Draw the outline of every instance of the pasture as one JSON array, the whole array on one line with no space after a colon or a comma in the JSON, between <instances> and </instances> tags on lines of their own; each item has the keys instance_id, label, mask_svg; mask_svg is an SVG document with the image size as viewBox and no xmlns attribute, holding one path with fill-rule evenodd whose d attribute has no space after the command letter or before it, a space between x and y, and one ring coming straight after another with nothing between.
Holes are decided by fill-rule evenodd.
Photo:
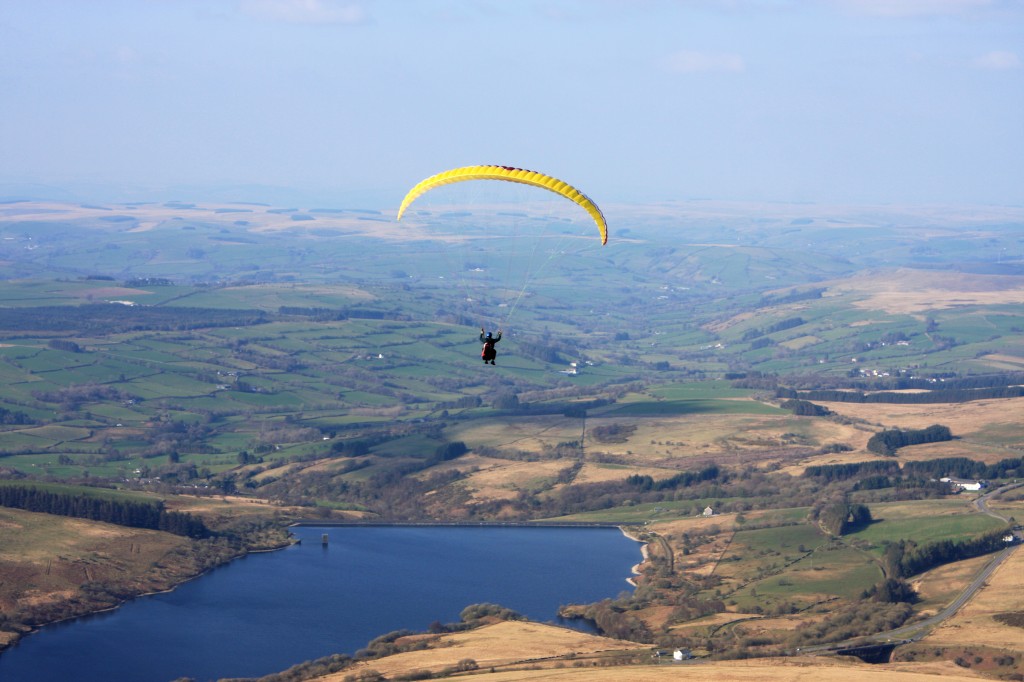
<instances>
[{"instance_id":1,"label":"pasture","mask_svg":"<svg viewBox=\"0 0 1024 682\"><path fill-rule=\"evenodd\" d=\"M661 534L683 576L714 579L732 615L837 599L852 601L881 578L877 560L886 541L955 539L989 530L996 521L972 512L963 499L870 503L876 522L834 542L805 520L815 495L833 491L800 476L807 464L871 460L867 439L881 428L949 425L956 440L900 449L898 462L959 455L990 462L1017 455L1024 440L1018 398L932 405L826 404L835 417L796 417L773 400L773 376L824 385L910 374L962 376L1021 369L1024 276L952 271L963 259L983 260L1016 243L1004 228L1020 214L971 217L990 229L954 242L935 237L964 217L863 214L818 206L830 215L808 219L809 206L760 206L757 218L705 202L626 210L631 220L603 249L556 213L479 201L469 207L424 204L401 225L377 211L169 204L101 207L23 203L0 218L0 464L5 474L150 486L210 486L252 498L242 512L221 498L168 497L168 505L215 514L264 514L257 498L316 505L316 514L349 508L385 515L417 494L420 506L401 513L449 518L539 517L635 525ZM941 568L917 578L928 610L952 594L968 574ZM657 483L713 463L729 470L732 481L660 491ZM481 368L477 335L480 326L505 330L497 366ZM468 452L446 462L435 454L460 441ZM624 481L633 474L651 477L650 494ZM559 506L561 494L580 486L580 500ZM770 628L793 628L800 618L783 615ZM660 605L644 615L653 623L669 618ZM522 651L553 635L537 630Z\"/></svg>"}]
</instances>

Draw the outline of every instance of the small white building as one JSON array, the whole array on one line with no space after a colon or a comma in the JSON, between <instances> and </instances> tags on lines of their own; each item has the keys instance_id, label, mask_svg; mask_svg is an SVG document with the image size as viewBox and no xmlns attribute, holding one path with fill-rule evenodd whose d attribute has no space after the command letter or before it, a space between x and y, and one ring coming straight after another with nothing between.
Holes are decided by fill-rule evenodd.
<instances>
[{"instance_id":1,"label":"small white building","mask_svg":"<svg viewBox=\"0 0 1024 682\"><path fill-rule=\"evenodd\" d=\"M691 652L687 649L676 649L673 653L673 660L678 661L687 660L691 658Z\"/></svg>"},{"instance_id":2,"label":"small white building","mask_svg":"<svg viewBox=\"0 0 1024 682\"><path fill-rule=\"evenodd\" d=\"M706 517L710 517L714 515L714 513L712 507L708 506L704 509L702 516Z\"/></svg>"},{"instance_id":3,"label":"small white building","mask_svg":"<svg viewBox=\"0 0 1024 682\"><path fill-rule=\"evenodd\" d=\"M974 481L976 480L957 479L949 477L940 478L940 482L948 483L959 490L977 492L987 487L987 483L980 480Z\"/></svg>"}]
</instances>

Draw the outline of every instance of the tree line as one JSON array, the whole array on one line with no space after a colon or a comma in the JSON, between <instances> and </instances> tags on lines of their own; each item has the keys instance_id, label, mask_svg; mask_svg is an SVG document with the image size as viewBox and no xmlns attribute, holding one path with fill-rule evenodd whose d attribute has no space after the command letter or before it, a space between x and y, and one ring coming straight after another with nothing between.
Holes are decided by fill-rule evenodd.
<instances>
[{"instance_id":1,"label":"tree line","mask_svg":"<svg viewBox=\"0 0 1024 682\"><path fill-rule=\"evenodd\" d=\"M1024 385L1024 372L1011 372L991 374L960 376L950 373L934 373L927 376L911 376L894 373L889 376L865 377L855 368L856 373L846 376L814 374L780 376L776 374L756 371L726 373L725 378L734 382L733 387L766 389L796 392L824 391L829 393L841 389L864 392L920 390L931 392L942 391L971 391L979 389L1017 387ZM780 397L798 397L792 393Z\"/></svg>"},{"instance_id":2,"label":"tree line","mask_svg":"<svg viewBox=\"0 0 1024 682\"><path fill-rule=\"evenodd\" d=\"M955 457L906 462L901 466L896 460L872 460L860 462L807 466L802 477L815 478L826 484L858 478L857 489L872 489L905 483L910 479L924 480L948 477L971 479L998 479L1019 477L1024 471L1024 458L1006 458L993 465L963 457Z\"/></svg>"},{"instance_id":3,"label":"tree line","mask_svg":"<svg viewBox=\"0 0 1024 682\"><path fill-rule=\"evenodd\" d=\"M0 424L7 425L29 425L38 423L37 420L30 417L25 413L21 411L14 411L0 407Z\"/></svg>"},{"instance_id":4,"label":"tree line","mask_svg":"<svg viewBox=\"0 0 1024 682\"><path fill-rule=\"evenodd\" d=\"M780 408L791 410L794 415L799 416L828 416L832 414L832 411L825 407L805 400L791 399L785 401L780 404Z\"/></svg>"},{"instance_id":5,"label":"tree line","mask_svg":"<svg viewBox=\"0 0 1024 682\"><path fill-rule=\"evenodd\" d=\"M1 485L0 490L0 505L24 510L98 521L131 527L164 531L187 537L200 538L209 536L210 532L201 519L190 514L165 510L162 502L137 502L90 495L64 493L44 490L32 485Z\"/></svg>"},{"instance_id":6,"label":"tree line","mask_svg":"<svg viewBox=\"0 0 1024 682\"><path fill-rule=\"evenodd\" d=\"M797 327L805 324L805 320L799 316L782 320L762 328L754 328L746 330L741 338L741 341L748 341L773 333Z\"/></svg>"},{"instance_id":7,"label":"tree line","mask_svg":"<svg viewBox=\"0 0 1024 682\"><path fill-rule=\"evenodd\" d=\"M728 477L722 477L723 473L716 464L711 464L697 471L685 471L665 479L655 480L651 475L631 475L626 478L626 484L642 491L660 491L675 490L681 487L688 487L698 483L712 481L726 482Z\"/></svg>"},{"instance_id":8,"label":"tree line","mask_svg":"<svg viewBox=\"0 0 1024 682\"><path fill-rule=\"evenodd\" d=\"M200 328L228 326L248 326L268 322L268 317L263 311L257 310L177 307L129 306L113 303L95 303L79 306L52 306L0 308L0 329L18 331L29 329L39 332L75 332L100 335L130 331L154 330L173 331Z\"/></svg>"},{"instance_id":9,"label":"tree line","mask_svg":"<svg viewBox=\"0 0 1024 682\"><path fill-rule=\"evenodd\" d=\"M812 390L799 390L781 387L776 389L776 397L782 399L796 399L829 402L864 403L911 404L958 403L986 399L997 399L1012 398L1024 396L1024 386L1002 386L998 387L967 389L950 389L946 388L913 393L880 392L864 393L859 391L822 389Z\"/></svg>"},{"instance_id":10,"label":"tree line","mask_svg":"<svg viewBox=\"0 0 1024 682\"><path fill-rule=\"evenodd\" d=\"M941 425L933 425L923 429L912 429L908 430L896 429L889 429L873 435L867 442L867 449L877 454L893 456L898 448L906 446L953 440L953 436L949 427Z\"/></svg>"},{"instance_id":11,"label":"tree line","mask_svg":"<svg viewBox=\"0 0 1024 682\"><path fill-rule=\"evenodd\" d=\"M49 348L66 352L75 353L80 353L83 349L75 342L63 339L52 339L47 344Z\"/></svg>"},{"instance_id":12,"label":"tree line","mask_svg":"<svg viewBox=\"0 0 1024 682\"><path fill-rule=\"evenodd\" d=\"M920 546L912 540L902 539L887 545L882 558L888 575L897 578L910 577L942 564L971 558L1000 550L1007 545L1003 540L1007 529L1001 529L970 538L955 540L945 539Z\"/></svg>"},{"instance_id":13,"label":"tree line","mask_svg":"<svg viewBox=\"0 0 1024 682\"><path fill-rule=\"evenodd\" d=\"M903 467L905 473L919 476L936 478L947 477L977 479L995 479L1019 477L1024 471L1024 458L1007 458L991 465L964 457L956 457L919 461L906 462Z\"/></svg>"},{"instance_id":14,"label":"tree line","mask_svg":"<svg viewBox=\"0 0 1024 682\"><path fill-rule=\"evenodd\" d=\"M793 290L784 294L763 294L755 307L763 307L774 306L806 300L811 300L820 299L826 289L820 288L813 288L805 290Z\"/></svg>"},{"instance_id":15,"label":"tree line","mask_svg":"<svg viewBox=\"0 0 1024 682\"><path fill-rule=\"evenodd\" d=\"M869 476L886 475L899 475L901 471L899 463L893 460L871 460L867 461L837 464L815 465L806 467L803 473L803 477L812 477L821 479L823 483L827 483Z\"/></svg>"}]
</instances>

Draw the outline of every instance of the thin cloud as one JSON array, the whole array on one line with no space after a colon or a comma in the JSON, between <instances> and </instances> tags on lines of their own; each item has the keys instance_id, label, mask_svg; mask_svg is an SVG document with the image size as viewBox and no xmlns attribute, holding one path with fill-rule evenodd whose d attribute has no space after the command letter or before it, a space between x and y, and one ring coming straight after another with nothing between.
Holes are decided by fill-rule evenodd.
<instances>
[{"instance_id":1,"label":"thin cloud","mask_svg":"<svg viewBox=\"0 0 1024 682\"><path fill-rule=\"evenodd\" d=\"M869 15L887 17L913 17L958 14L994 6L993 0L837 0L838 4L855 13Z\"/></svg>"},{"instance_id":2,"label":"thin cloud","mask_svg":"<svg viewBox=\"0 0 1024 682\"><path fill-rule=\"evenodd\" d=\"M972 60L972 65L978 68L996 70L1003 70L1018 69L1022 67L1022 62L1016 53L1009 51L991 51Z\"/></svg>"},{"instance_id":3,"label":"thin cloud","mask_svg":"<svg viewBox=\"0 0 1024 682\"><path fill-rule=\"evenodd\" d=\"M745 68L744 60L740 55L733 53L722 53L681 50L668 56L665 61L666 70L677 73L724 72L742 72Z\"/></svg>"},{"instance_id":4,"label":"thin cloud","mask_svg":"<svg viewBox=\"0 0 1024 682\"><path fill-rule=\"evenodd\" d=\"M335 0L241 0L240 9L245 13L265 20L301 24L359 24L367 20L366 10L358 3Z\"/></svg>"},{"instance_id":5,"label":"thin cloud","mask_svg":"<svg viewBox=\"0 0 1024 682\"><path fill-rule=\"evenodd\" d=\"M114 49L113 53L115 62L124 65L129 65L134 64L140 61L140 56L137 50L133 47L126 45L121 45Z\"/></svg>"}]
</instances>

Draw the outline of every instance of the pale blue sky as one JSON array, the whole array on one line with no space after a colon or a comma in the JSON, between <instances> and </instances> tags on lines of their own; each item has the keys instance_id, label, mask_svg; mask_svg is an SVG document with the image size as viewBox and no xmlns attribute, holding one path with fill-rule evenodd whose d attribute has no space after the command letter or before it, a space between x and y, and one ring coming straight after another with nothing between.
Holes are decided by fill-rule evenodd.
<instances>
[{"instance_id":1,"label":"pale blue sky","mask_svg":"<svg viewBox=\"0 0 1024 682\"><path fill-rule=\"evenodd\" d=\"M459 165L485 163L516 165L558 175L607 202L647 202L695 198L860 203L1024 203L1024 2L1013 0L247 0L0 0L0 185L34 183L72 189L80 199L206 198L324 205L396 206L406 188L429 174Z\"/></svg>"}]
</instances>

